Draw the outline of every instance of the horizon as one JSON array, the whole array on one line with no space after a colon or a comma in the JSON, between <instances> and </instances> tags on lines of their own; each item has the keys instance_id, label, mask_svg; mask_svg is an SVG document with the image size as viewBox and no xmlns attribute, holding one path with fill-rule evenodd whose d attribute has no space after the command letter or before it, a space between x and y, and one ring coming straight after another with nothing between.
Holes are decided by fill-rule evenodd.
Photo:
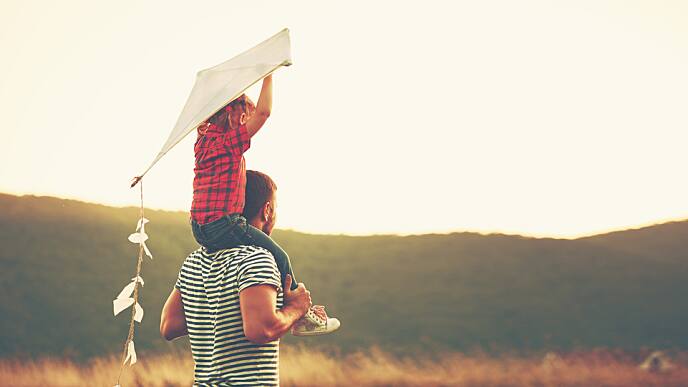
<instances>
[{"instance_id":1,"label":"horizon","mask_svg":"<svg viewBox=\"0 0 688 387\"><path fill-rule=\"evenodd\" d=\"M574 240L620 232L643 229L667 224L684 222L688 221L688 217L682 218L673 218L665 219L649 222L642 224L631 225L623 228L595 231L583 234L571 236L549 235L534 235L515 231L494 229L496 230L479 230L461 229L439 230L416 233L402 233L388 232L364 234L340 232L322 232L280 227L279 224L275 227L276 230L314 235L364 237L371 236L402 236L446 235L466 233L471 234L477 234L485 236L495 235L499 235L530 238L535 239L545 239ZM9 192L0 192L0 195L7 195L17 197L24 197L45 198L72 201L92 205L97 205L117 209L134 208L138 209L141 206L131 205L119 205L96 202L78 198L63 197L45 194L27 193L21 194ZM189 213L185 210L149 207L145 207L145 210L176 213Z\"/></svg>"}]
</instances>

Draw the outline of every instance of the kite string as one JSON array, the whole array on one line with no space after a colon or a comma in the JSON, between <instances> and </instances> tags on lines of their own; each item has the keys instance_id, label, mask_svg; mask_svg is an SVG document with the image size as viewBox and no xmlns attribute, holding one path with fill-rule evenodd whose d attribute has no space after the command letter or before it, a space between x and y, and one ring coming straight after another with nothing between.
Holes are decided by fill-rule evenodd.
<instances>
[{"instance_id":1,"label":"kite string","mask_svg":"<svg viewBox=\"0 0 688 387\"><path fill-rule=\"evenodd\" d=\"M138 291L139 277L140 275L144 252L143 241L141 241L139 245L139 253L137 263L136 274L134 278L135 282L133 296L134 300L127 339L125 340L124 347L121 359L121 363L119 373L117 379L117 385L120 385L120 380L124 367L126 357L128 350L129 343L133 340L135 324L136 305L138 304ZM144 217L143 194L143 183L141 180L140 185L140 221L141 227L143 227ZM142 233L142 230L138 231Z\"/></svg>"}]
</instances>

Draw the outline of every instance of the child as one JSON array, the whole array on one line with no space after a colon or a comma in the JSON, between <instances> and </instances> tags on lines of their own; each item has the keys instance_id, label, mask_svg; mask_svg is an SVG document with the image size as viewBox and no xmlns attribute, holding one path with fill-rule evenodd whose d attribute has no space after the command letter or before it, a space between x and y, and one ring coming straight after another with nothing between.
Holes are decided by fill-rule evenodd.
<instances>
[{"instance_id":1,"label":"child","mask_svg":"<svg viewBox=\"0 0 688 387\"><path fill-rule=\"evenodd\" d=\"M245 161L243 154L250 146L250 140L264 124L270 114L272 103L272 75L264 78L257 106L244 94L232 101L199 126L195 150L194 187L191 220L193 234L197 242L211 252L243 245L256 245L267 249L273 254L283 281L288 273L292 278L292 291L298 286L294 276L289 257L283 249L266 234L249 224L243 214L246 177ZM292 333L298 336L314 335L330 333L339 327L338 320L327 317L322 308L313 307L302 319L295 324Z\"/></svg>"}]
</instances>

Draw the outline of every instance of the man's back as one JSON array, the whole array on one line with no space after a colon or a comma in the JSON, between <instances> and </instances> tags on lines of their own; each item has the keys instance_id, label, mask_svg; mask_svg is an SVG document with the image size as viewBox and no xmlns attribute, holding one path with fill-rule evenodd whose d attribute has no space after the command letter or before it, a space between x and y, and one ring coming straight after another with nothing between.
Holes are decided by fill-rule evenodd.
<instances>
[{"instance_id":1,"label":"man's back","mask_svg":"<svg viewBox=\"0 0 688 387\"><path fill-rule=\"evenodd\" d=\"M265 284L273 285L278 289L277 300L277 308L281 308L283 301L280 275L273 257L268 250L253 246L242 246L208 255L203 249L196 250L187 257L181 268L175 287L181 293L192 352L195 363L195 385L278 385L278 341L260 345L249 341L244 333L238 293L249 286Z\"/></svg>"}]
</instances>

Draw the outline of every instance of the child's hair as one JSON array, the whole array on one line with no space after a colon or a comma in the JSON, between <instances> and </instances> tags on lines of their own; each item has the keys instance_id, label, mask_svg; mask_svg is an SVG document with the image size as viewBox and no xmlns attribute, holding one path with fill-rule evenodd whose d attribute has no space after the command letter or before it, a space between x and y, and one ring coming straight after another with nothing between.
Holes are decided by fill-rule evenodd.
<instances>
[{"instance_id":1,"label":"child's hair","mask_svg":"<svg viewBox=\"0 0 688 387\"><path fill-rule=\"evenodd\" d=\"M253 114L255 110L255 105L247 95L243 94L232 101L209 118L206 122L213 124L221 128L227 127L228 125L232 128L238 127L242 113L245 113L246 117L247 118Z\"/></svg>"}]
</instances>

